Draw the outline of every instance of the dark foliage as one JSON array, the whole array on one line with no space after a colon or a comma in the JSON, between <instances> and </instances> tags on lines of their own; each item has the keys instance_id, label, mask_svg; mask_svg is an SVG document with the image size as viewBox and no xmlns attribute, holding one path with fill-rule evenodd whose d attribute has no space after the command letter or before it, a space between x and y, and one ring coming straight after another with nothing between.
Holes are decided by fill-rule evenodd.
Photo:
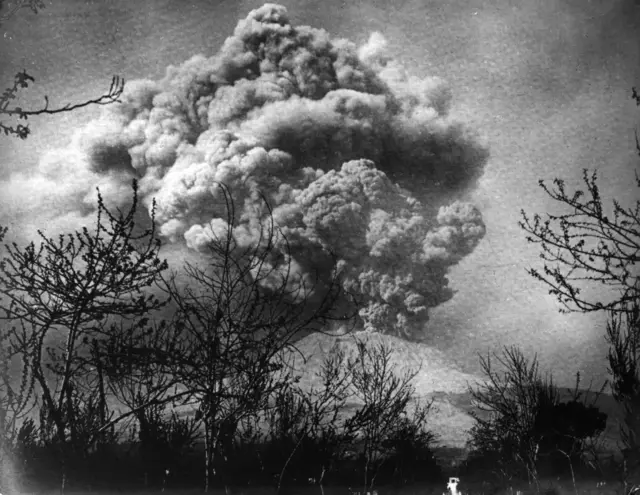
<instances>
[{"instance_id":1,"label":"dark foliage","mask_svg":"<svg viewBox=\"0 0 640 495\"><path fill-rule=\"evenodd\" d=\"M584 442L587 438L596 436L603 432L606 426L607 415L594 406L585 404L576 400L555 404L550 407L543 409L538 413L534 426L535 430L540 432L540 453L541 460L539 469L543 474L548 476L559 475L566 472L569 462L575 467L583 466Z\"/></svg>"},{"instance_id":2,"label":"dark foliage","mask_svg":"<svg viewBox=\"0 0 640 495\"><path fill-rule=\"evenodd\" d=\"M581 395L578 391L579 379L578 374L573 400L562 403L551 376L543 378L539 374L537 356L530 362L517 347L503 349L503 357L495 356L504 369L500 374L492 368L491 355L481 359L482 368L488 379L486 383L477 389L469 389L478 409L490 416L471 413L476 422L471 431L471 442L472 452L466 463L465 471L471 473L484 468L500 480L523 479L536 483L541 475L557 475L565 472L574 465L582 465L587 446L586 440L602 433L606 425L606 415L593 406L580 401Z\"/></svg>"}]
</instances>

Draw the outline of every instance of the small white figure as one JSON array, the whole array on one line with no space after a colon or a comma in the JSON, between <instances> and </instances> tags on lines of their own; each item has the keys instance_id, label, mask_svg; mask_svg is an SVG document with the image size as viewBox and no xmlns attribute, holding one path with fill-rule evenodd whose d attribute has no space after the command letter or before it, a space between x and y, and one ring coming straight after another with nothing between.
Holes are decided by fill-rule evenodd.
<instances>
[{"instance_id":1,"label":"small white figure","mask_svg":"<svg viewBox=\"0 0 640 495\"><path fill-rule=\"evenodd\" d=\"M165 475L163 478L163 483L162 487L161 492L164 492L167 484L167 479L170 473L170 471L167 467L167 469L165 469Z\"/></svg>"},{"instance_id":2,"label":"small white figure","mask_svg":"<svg viewBox=\"0 0 640 495\"><path fill-rule=\"evenodd\" d=\"M369 491L363 492L355 491L350 487L349 486L349 491L351 495L378 495L378 491L376 490L374 490L370 492Z\"/></svg>"},{"instance_id":3,"label":"small white figure","mask_svg":"<svg viewBox=\"0 0 640 495\"><path fill-rule=\"evenodd\" d=\"M459 478L455 477L450 477L449 480L447 487L448 490L450 495L461 495L461 493L457 491L457 486L460 481Z\"/></svg>"}]
</instances>

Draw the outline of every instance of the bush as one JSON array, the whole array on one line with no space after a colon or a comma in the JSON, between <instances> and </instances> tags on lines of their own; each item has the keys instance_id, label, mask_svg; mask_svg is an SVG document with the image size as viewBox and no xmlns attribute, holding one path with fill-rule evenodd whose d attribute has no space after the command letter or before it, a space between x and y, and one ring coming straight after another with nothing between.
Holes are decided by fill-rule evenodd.
<instances>
[{"instance_id":1,"label":"bush","mask_svg":"<svg viewBox=\"0 0 640 495\"><path fill-rule=\"evenodd\" d=\"M586 451L586 440L603 432L606 425L606 414L599 412L596 407L579 402L580 396L578 392L579 374L577 377L573 400L561 404L559 394L550 374L545 379L539 375L537 356L530 363L517 347L504 348L503 357L497 358L504 368L502 375L492 369L491 356L481 359L481 365L489 380L478 389L469 389L477 408L489 414L488 418L472 412L476 423L471 431L470 445L473 452L466 464L466 470L477 469L490 470L498 479L507 480L514 478L537 481L540 475L557 475L570 472L574 464L581 465Z\"/></svg>"}]
</instances>

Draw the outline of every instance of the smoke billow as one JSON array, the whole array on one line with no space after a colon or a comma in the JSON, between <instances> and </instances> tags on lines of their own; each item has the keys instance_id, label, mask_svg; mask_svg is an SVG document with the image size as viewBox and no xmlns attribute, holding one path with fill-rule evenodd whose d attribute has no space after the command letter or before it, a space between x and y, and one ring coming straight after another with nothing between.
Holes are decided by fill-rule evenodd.
<instances>
[{"instance_id":1,"label":"smoke billow","mask_svg":"<svg viewBox=\"0 0 640 495\"><path fill-rule=\"evenodd\" d=\"M360 299L360 328L412 338L420 333L431 309L454 296L446 277L448 269L472 251L486 232L479 210L459 200L477 184L489 153L464 126L447 117L452 94L440 79L411 76L385 52L384 39L376 32L362 48L346 40L331 38L326 31L290 24L285 7L268 4L248 14L214 57L196 56L178 67L169 67L163 80L128 82L121 104L107 107L103 115L75 136L69 148L56 154L60 163L72 154L74 167L57 168L50 162L46 168L70 175L55 179L66 186L65 204L85 205L94 198L91 192L97 184L109 202L124 202L132 176L139 179L140 191L147 205L156 197L158 230L165 239L197 251L204 248L212 230L225 229L226 212L216 182L229 186L238 211L236 231L248 243L266 212L260 192L272 207L274 217L289 239L296 269L311 274L333 252L344 275L344 286Z\"/></svg>"}]
</instances>

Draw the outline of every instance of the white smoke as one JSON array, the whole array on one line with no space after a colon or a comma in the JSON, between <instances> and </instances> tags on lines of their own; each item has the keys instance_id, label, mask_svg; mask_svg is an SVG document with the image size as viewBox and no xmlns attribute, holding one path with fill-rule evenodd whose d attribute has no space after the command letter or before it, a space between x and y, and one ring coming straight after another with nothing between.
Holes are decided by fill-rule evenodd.
<instances>
[{"instance_id":1,"label":"white smoke","mask_svg":"<svg viewBox=\"0 0 640 495\"><path fill-rule=\"evenodd\" d=\"M39 202L28 206L56 216L83 216L94 202L97 184L109 204L124 204L129 198L131 177L139 178L140 193L148 207L156 197L158 230L166 240L197 251L203 248L214 233L226 232L226 213L217 183L228 185L238 210L236 231L238 243L249 243L267 212L259 193L264 194L291 245L294 265L301 276L324 270L328 252L335 253L345 276L344 286L360 298L359 327L410 338L421 332L431 309L454 296L446 276L449 268L471 252L486 233L480 212L471 205L458 200L476 184L488 159L488 152L463 125L447 117L452 94L440 78L420 78L410 75L385 52L386 40L377 32L363 48L308 26L291 26L284 6L268 4L248 14L215 56L195 56L179 67L169 67L162 81L130 81L120 104L107 107L100 118L79 131L68 147L50 154L32 177L15 177L1 188L9 190L16 181L24 182L23 194L38 192Z\"/></svg>"}]
</instances>

